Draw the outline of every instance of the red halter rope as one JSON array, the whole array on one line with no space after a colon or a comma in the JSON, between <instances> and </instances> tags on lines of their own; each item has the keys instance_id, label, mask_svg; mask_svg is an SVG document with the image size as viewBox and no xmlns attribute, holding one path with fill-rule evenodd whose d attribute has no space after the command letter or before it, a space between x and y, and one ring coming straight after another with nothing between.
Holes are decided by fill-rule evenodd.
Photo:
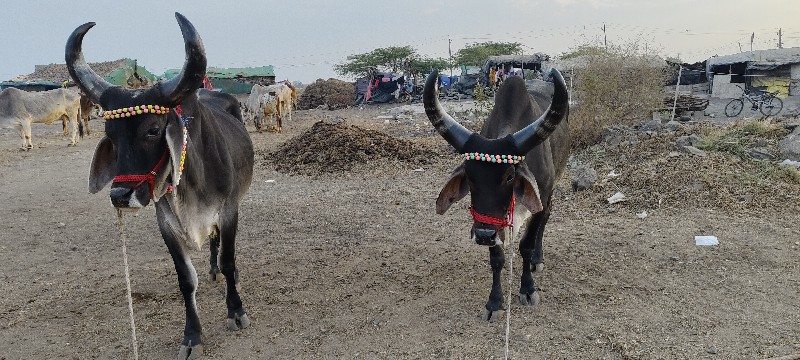
<instances>
[{"instance_id":1,"label":"red halter rope","mask_svg":"<svg viewBox=\"0 0 800 360\"><path fill-rule=\"evenodd\" d=\"M159 161L155 166L149 173L142 175L119 175L114 177L112 184L116 183L133 182L139 182L130 188L135 189L141 186L142 184L147 183L150 185L150 194L152 198L154 194L155 176L160 169L165 165L169 157L169 152L166 148L163 154ZM171 191L171 185L170 188Z\"/></svg>"},{"instance_id":2,"label":"red halter rope","mask_svg":"<svg viewBox=\"0 0 800 360\"><path fill-rule=\"evenodd\" d=\"M500 231L507 227L512 226L513 224L515 197L516 196L512 195L508 213L505 219L496 218L491 216L478 213L471 205L470 208L470 212L474 220L481 223L498 226L498 231Z\"/></svg>"}]
</instances>

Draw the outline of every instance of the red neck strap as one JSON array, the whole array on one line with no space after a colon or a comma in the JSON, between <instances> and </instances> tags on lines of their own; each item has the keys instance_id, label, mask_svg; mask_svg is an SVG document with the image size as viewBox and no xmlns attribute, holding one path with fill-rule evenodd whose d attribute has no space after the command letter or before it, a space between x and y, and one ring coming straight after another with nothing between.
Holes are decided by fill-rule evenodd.
<instances>
[{"instance_id":1,"label":"red neck strap","mask_svg":"<svg viewBox=\"0 0 800 360\"><path fill-rule=\"evenodd\" d=\"M474 220L481 223L498 226L498 231L502 230L505 228L513 225L514 209L515 201L515 197L513 194L512 196L507 217L503 219L493 217L488 215L481 214L474 210L474 208L470 205L470 212Z\"/></svg>"},{"instance_id":2,"label":"red neck strap","mask_svg":"<svg viewBox=\"0 0 800 360\"><path fill-rule=\"evenodd\" d=\"M169 157L169 152L166 148L163 154L159 161L156 165L148 174L140 175L118 175L114 177L111 184L117 183L134 182L138 182L130 189L135 189L142 185L142 184L147 183L150 185L150 193L151 197L153 197L155 182L155 176L160 169L165 165Z\"/></svg>"}]
</instances>

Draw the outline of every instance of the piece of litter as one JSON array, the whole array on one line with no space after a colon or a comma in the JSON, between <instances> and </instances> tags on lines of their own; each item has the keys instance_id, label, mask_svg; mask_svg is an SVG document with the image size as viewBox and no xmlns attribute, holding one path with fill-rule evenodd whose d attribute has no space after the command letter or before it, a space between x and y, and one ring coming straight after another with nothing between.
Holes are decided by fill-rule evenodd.
<instances>
[{"instance_id":1,"label":"piece of litter","mask_svg":"<svg viewBox=\"0 0 800 360\"><path fill-rule=\"evenodd\" d=\"M610 197L607 200L609 204L614 204L626 200L624 194L618 191Z\"/></svg>"},{"instance_id":2,"label":"piece of litter","mask_svg":"<svg viewBox=\"0 0 800 360\"><path fill-rule=\"evenodd\" d=\"M615 173L615 171L613 170L607 174L607 178L608 177L612 178L620 176L620 174Z\"/></svg>"},{"instance_id":3,"label":"piece of litter","mask_svg":"<svg viewBox=\"0 0 800 360\"><path fill-rule=\"evenodd\" d=\"M711 246L718 245L719 243L718 238L715 236L695 236L695 241L697 246Z\"/></svg>"},{"instance_id":4,"label":"piece of litter","mask_svg":"<svg viewBox=\"0 0 800 360\"><path fill-rule=\"evenodd\" d=\"M424 172L424 169L422 168L416 168L418 169L414 169L413 171L418 172Z\"/></svg>"},{"instance_id":5,"label":"piece of litter","mask_svg":"<svg viewBox=\"0 0 800 360\"><path fill-rule=\"evenodd\" d=\"M264 181L267 183L273 183L277 180L271 179Z\"/></svg>"},{"instance_id":6,"label":"piece of litter","mask_svg":"<svg viewBox=\"0 0 800 360\"><path fill-rule=\"evenodd\" d=\"M648 215L648 214L645 209L644 211L640 212L641 213L636 213L636 215L639 219L643 219L647 217Z\"/></svg>"}]
</instances>

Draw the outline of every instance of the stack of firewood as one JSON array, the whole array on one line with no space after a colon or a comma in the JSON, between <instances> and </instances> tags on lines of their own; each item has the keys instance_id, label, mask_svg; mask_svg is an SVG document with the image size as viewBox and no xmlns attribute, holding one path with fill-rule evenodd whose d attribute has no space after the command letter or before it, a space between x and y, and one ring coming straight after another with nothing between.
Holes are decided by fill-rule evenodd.
<instances>
[{"instance_id":1,"label":"stack of firewood","mask_svg":"<svg viewBox=\"0 0 800 360\"><path fill-rule=\"evenodd\" d=\"M679 110L696 111L705 110L710 100L706 97L698 95L686 94L679 94L676 103L674 95L665 97L664 101L664 105L666 109L672 109L673 105Z\"/></svg>"}]
</instances>

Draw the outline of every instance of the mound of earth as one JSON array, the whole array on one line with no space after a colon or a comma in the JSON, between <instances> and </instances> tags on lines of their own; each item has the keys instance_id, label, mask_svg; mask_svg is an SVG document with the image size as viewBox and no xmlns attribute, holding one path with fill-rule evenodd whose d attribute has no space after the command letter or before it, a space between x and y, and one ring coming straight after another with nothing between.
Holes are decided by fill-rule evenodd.
<instances>
[{"instance_id":1,"label":"mound of earth","mask_svg":"<svg viewBox=\"0 0 800 360\"><path fill-rule=\"evenodd\" d=\"M756 160L743 154L711 148L707 143L721 132L728 134L738 131L736 126L721 128L705 125L683 127L677 131L652 135L641 133L628 135L635 139L620 146L597 145L574 154L576 160L597 170L600 178L596 184L585 192L574 193L573 200L580 202L589 202L580 205L592 207L591 202L613 210L619 206L638 212L643 210L662 209L683 210L696 208L713 209L734 213L774 211L780 212L800 210L800 174L795 168L778 165L775 161ZM706 149L705 153L694 154L681 151L675 142L681 135L698 135L701 140L697 146ZM737 140L746 148L751 143L764 143L770 151L777 142L777 136L771 135L767 137L748 136ZM625 195L625 201L610 206L605 200L618 191ZM733 138L723 138L725 144L730 145Z\"/></svg>"},{"instance_id":2,"label":"mound of earth","mask_svg":"<svg viewBox=\"0 0 800 360\"><path fill-rule=\"evenodd\" d=\"M311 109L316 108L322 105L332 110L348 107L352 104L355 98L355 87L353 83L348 82L336 79L330 79L326 80L318 79L316 82L305 87L298 99L298 105L300 109Z\"/></svg>"},{"instance_id":3,"label":"mound of earth","mask_svg":"<svg viewBox=\"0 0 800 360\"><path fill-rule=\"evenodd\" d=\"M314 124L308 131L285 142L274 152L266 155L265 159L273 163L278 171L289 174L313 175L351 171L357 165L375 162L403 162L416 166L428 164L438 155L435 149L422 144L394 137L380 132L351 125L325 123L321 121Z\"/></svg>"}]
</instances>

